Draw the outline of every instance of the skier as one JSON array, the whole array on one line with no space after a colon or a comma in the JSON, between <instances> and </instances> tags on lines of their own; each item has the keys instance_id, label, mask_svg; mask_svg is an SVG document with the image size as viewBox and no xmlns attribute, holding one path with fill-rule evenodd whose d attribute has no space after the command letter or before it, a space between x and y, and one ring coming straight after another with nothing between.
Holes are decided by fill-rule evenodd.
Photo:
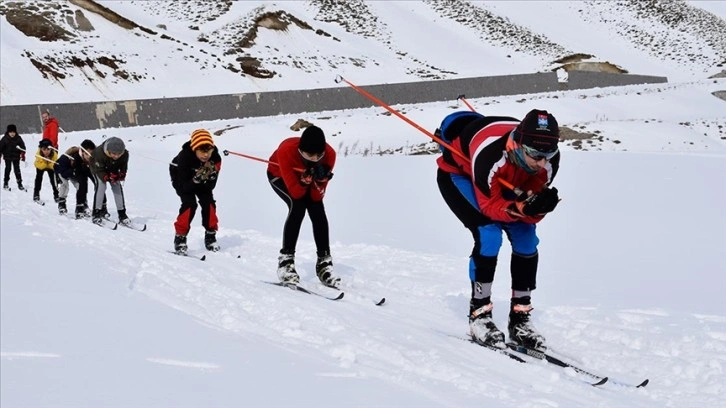
<instances>
[{"instance_id":1,"label":"skier","mask_svg":"<svg viewBox=\"0 0 726 408\"><path fill-rule=\"evenodd\" d=\"M220 249L216 239L216 233L218 229L218 219L216 213L216 203L213 194L221 167L221 157L217 148L214 144L211 134L206 129L197 129L191 133L191 140L183 144L182 149L172 161L169 168L172 185L181 200L181 205L178 216L174 224L175 232L174 245L175 251L179 254L187 254L187 235L196 212L198 199L201 208L202 224L205 229L205 246L207 250L216 251Z\"/></svg>"},{"instance_id":2,"label":"skier","mask_svg":"<svg viewBox=\"0 0 726 408\"><path fill-rule=\"evenodd\" d=\"M43 134L43 139L47 139L51 141L53 148L57 150L58 148L58 136L59 126L58 122L56 118L51 116L47 110L41 114L41 117L44 125Z\"/></svg>"},{"instance_id":3,"label":"skier","mask_svg":"<svg viewBox=\"0 0 726 408\"><path fill-rule=\"evenodd\" d=\"M516 118L497 116L487 117L471 112L457 112L446 117L437 132L454 150L458 150L466 160L447 148L437 160L438 168L437 182L444 200L455 215L473 235L474 245L469 264L471 287L469 321L471 337L481 344L496 348L505 348L504 335L496 326L492 319L491 289L504 230L512 248L511 262L512 290L508 327L510 340L523 346L542 351L546 350L545 339L530 323L531 292L535 289L538 259L536 225L548 213L554 210L559 200L557 189L550 186L559 168L560 156L558 148L559 128L555 117L546 111L536 109L529 112L520 123Z\"/></svg>"},{"instance_id":4,"label":"skier","mask_svg":"<svg viewBox=\"0 0 726 408\"><path fill-rule=\"evenodd\" d=\"M80 145L69 148L58 160L54 168L57 178L59 186L59 194L58 207L60 215L67 214L66 201L71 183L76 189L76 202L75 215L76 219L83 218L89 216L87 200L88 186L88 180L92 178L89 166L91 158L91 154L97 146L93 141L86 139Z\"/></svg>"},{"instance_id":5,"label":"skier","mask_svg":"<svg viewBox=\"0 0 726 408\"><path fill-rule=\"evenodd\" d=\"M13 168L19 190L24 190L19 164L20 161L25 161L25 156L26 146L21 136L17 133L17 129L14 124L10 124L0 141L0 156L4 157L5 165L3 188L10 191L9 183L11 167Z\"/></svg>"},{"instance_id":6,"label":"skier","mask_svg":"<svg viewBox=\"0 0 726 408\"><path fill-rule=\"evenodd\" d=\"M91 160L90 169L94 179L94 196L92 218L92 222L96 224L101 224L104 217L104 202L107 183L110 183L114 198L118 215L118 222L125 225L130 225L131 223L126 213L125 202L122 183L125 179L127 173L129 157L129 153L126 149L123 140L117 137L110 137L95 149L91 154Z\"/></svg>"},{"instance_id":7,"label":"skier","mask_svg":"<svg viewBox=\"0 0 726 408\"><path fill-rule=\"evenodd\" d=\"M52 149L52 144L50 140L46 139L42 139L39 143L38 149L36 153L36 158L34 164L36 168L36 173L33 196L33 200L38 203L42 203L40 199L40 194L42 183L43 174L47 172L53 193L54 201L58 202L58 192L54 172L54 166L58 159L58 153Z\"/></svg>"},{"instance_id":8,"label":"skier","mask_svg":"<svg viewBox=\"0 0 726 408\"><path fill-rule=\"evenodd\" d=\"M300 137L293 137L285 139L270 157L267 172L268 179L273 189L285 203L289 210L284 224L282 248L278 260L277 274L281 282L294 285L300 282L294 263L295 250L302 222L307 210L312 221L313 233L317 251L316 274L322 283L331 287L337 287L341 279L333 275L333 266L329 243L329 227L323 201L327 185L333 175L332 171L335 163L336 154L332 147L326 143L324 131L314 125L306 128Z\"/></svg>"}]
</instances>

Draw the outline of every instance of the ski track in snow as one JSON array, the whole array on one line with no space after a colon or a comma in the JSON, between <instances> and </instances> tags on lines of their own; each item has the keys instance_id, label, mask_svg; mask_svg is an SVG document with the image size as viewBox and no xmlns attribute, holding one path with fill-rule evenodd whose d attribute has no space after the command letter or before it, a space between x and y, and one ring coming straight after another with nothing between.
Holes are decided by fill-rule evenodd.
<instances>
[{"instance_id":1,"label":"ski track in snow","mask_svg":"<svg viewBox=\"0 0 726 408\"><path fill-rule=\"evenodd\" d=\"M445 256L407 251L385 246L367 245L334 246L336 267L343 280L344 299L333 305L330 301L261 283L263 279L274 279L275 260L269 256L278 250L279 237L265 236L256 231L226 229L218 235L223 251L208 254L206 262L170 254L168 230L174 219L148 218L149 228L145 233L124 229L113 231L97 228L90 223L56 216L54 206L24 206L21 196L3 194L3 212L8 220L19 222L43 239L79 246L92 246L107 259L110 270L128 276L130 293L138 292L187 314L206 325L245 336L263 339L300 354L333 360L342 371L316 373L323 377L360 378L374 377L412 389L437 401L438 395L427 390L426 383L448 384L449 388L495 401L533 407L556 406L563 393L574 404L585 406L594 398L604 398L601 390L584 388L574 372L536 364L519 371L507 357L492 353L443 333L465 336L468 291L452 266L459 261ZM636 383L649 376L652 382L646 389L617 391L628 394L632 406L652 406L653 402L666 404L662 391L673 387L688 395L692 403L706 403L723 392L726 337L726 319L720 316L675 314L655 309L600 310L592 307L555 306L544 308L537 318L538 326L546 332L550 343L566 349L565 357L575 358L593 372ZM321 292L334 292L317 283L314 273L314 244L303 239L299 246L298 268L304 285ZM220 369L218 364L153 357L148 358L151 363L206 370ZM3 351L2 358L61 357L56 354ZM523 404L517 396L523 381L531 383L530 390L541 396ZM704 330L675 334L674 330L695 318ZM416 270L440 270L443 276L457 276L457 279L441 279L435 275L417 275ZM384 296L389 300L384 307L376 307L371 299ZM201 234L189 240L194 253L201 242ZM704 350L713 350L713 358L701 358ZM93 245L113 239L114 246ZM484 384L476 379L484 375L490 380ZM559 398L547 399L547 394L559 394ZM49 228L56 232L51 235L45 233Z\"/></svg>"},{"instance_id":2,"label":"ski track in snow","mask_svg":"<svg viewBox=\"0 0 726 408\"><path fill-rule=\"evenodd\" d=\"M0 358L9 360L20 359L25 359L48 358L59 358L63 357L59 354L42 352L33 351L17 352L2 351L0 354Z\"/></svg>"}]
</instances>

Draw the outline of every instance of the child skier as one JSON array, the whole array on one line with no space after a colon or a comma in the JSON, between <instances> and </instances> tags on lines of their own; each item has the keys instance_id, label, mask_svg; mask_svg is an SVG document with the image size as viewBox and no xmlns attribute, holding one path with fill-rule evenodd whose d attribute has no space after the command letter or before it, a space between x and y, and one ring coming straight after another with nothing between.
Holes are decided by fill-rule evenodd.
<instances>
[{"instance_id":1,"label":"child skier","mask_svg":"<svg viewBox=\"0 0 726 408\"><path fill-rule=\"evenodd\" d=\"M52 142L48 139L42 139L39 143L38 149L36 153L36 158L34 163L36 170L36 174L34 187L33 200L38 203L43 203L40 199L40 193L42 185L43 174L47 172L53 193L54 201L58 202L58 192L54 172L54 166L58 159L58 153L54 150L52 150Z\"/></svg>"},{"instance_id":2,"label":"child skier","mask_svg":"<svg viewBox=\"0 0 726 408\"><path fill-rule=\"evenodd\" d=\"M17 132L17 127L13 124L9 124L6 131L0 141L0 154L4 159L5 163L5 167L3 183L3 188L10 191L9 183L11 167L13 168L19 190L24 190L19 164L20 161L25 161L25 156L26 146L21 136Z\"/></svg>"}]
</instances>

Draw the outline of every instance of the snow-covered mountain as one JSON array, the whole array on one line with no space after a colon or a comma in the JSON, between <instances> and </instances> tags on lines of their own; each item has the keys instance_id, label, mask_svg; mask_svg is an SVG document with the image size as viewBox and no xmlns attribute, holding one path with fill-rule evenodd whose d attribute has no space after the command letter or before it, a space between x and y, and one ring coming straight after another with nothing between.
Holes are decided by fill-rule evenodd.
<instances>
[{"instance_id":1,"label":"snow-covered mountain","mask_svg":"<svg viewBox=\"0 0 726 408\"><path fill-rule=\"evenodd\" d=\"M0 23L2 66L0 97L3 105L95 100L116 100L334 87L336 73L356 80L360 85L576 69L667 76L671 81L698 80L724 73L726 58L726 27L723 2L564 1L552 2L473 2L446 0L373 2L324 0L279 2L269 1L212 2L194 1L44 1L0 2Z\"/></svg>"},{"instance_id":2,"label":"snow-covered mountain","mask_svg":"<svg viewBox=\"0 0 726 408\"><path fill-rule=\"evenodd\" d=\"M726 194L721 187L726 165L726 78L707 78L723 70L723 36L716 35L726 16L725 2L131 2L99 2L119 24L88 10L94 3L77 0L66 2L0 2L2 104L82 101L326 87L337 73L364 84L539 71L558 67L557 59L582 52L630 72L668 76L670 83L475 99L468 101L483 114L521 117L533 107L551 110L563 126L596 136L562 143L562 166L554 182L564 200L538 227L541 258L532 318L558 356L611 379L604 387L590 387L577 372L539 364L522 365L466 341L471 236L452 215L441 198L435 180L435 155L371 154L378 151L403 152L429 139L413 127L377 108L198 123L111 129L61 134L60 148L116 135L126 140L132 159L124 188L130 218L149 227L146 231L108 230L58 215L46 179L40 194L46 206L35 205L26 191L0 191L0 406L5 407L338 407L452 407L484 405L502 407L693 407L726 405L726 315L722 310L726 256ZM300 117L321 126L340 157L326 197L335 267L343 281L344 299L335 302L262 283L273 280L286 208L267 183L264 164L234 156L225 157L216 191L222 252L205 253L198 214L189 237L191 252L206 261L170 255L179 201L169 184L168 163L196 127L209 128L221 148L267 159ZM393 107L432 131L446 114L468 107L453 101ZM296 261L304 284L322 293L334 293L316 283L313 235L307 220L301 232ZM503 244L494 286L495 322L505 327L509 288L509 245ZM40 15L56 24L37 32L68 35L68 41L45 41L25 35L11 23ZM241 74L239 57L256 58L270 79ZM52 68L65 78L44 78L31 59ZM25 184L31 186L36 170L30 162L21 166ZM651 383L640 389L617 386L617 382L633 384L647 378ZM288 22L286 30L259 28L277 21ZM39 134L22 134L29 147L37 146Z\"/></svg>"}]
</instances>

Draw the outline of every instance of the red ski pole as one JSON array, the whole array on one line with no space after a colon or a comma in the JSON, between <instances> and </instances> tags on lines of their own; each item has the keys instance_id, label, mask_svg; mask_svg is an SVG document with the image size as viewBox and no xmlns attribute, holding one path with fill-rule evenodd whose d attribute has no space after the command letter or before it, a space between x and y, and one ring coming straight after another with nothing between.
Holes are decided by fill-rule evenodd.
<instances>
[{"instance_id":1,"label":"red ski pole","mask_svg":"<svg viewBox=\"0 0 726 408\"><path fill-rule=\"evenodd\" d=\"M245 158L261 162L271 164L276 166L280 166L279 165L278 163L267 160L257 157L237 152L227 150L223 150L223 154L226 156L231 155L239 156ZM293 169L300 172L304 172L305 170L297 168Z\"/></svg>"},{"instance_id":2,"label":"red ski pole","mask_svg":"<svg viewBox=\"0 0 726 408\"><path fill-rule=\"evenodd\" d=\"M420 131L464 160L468 163L471 160L462 153L446 142L419 125L388 105L363 89L350 82L341 76L339 74L335 80L336 83L343 81L355 90L372 101L390 112Z\"/></svg>"},{"instance_id":3,"label":"red ski pole","mask_svg":"<svg viewBox=\"0 0 726 408\"><path fill-rule=\"evenodd\" d=\"M466 99L464 94L460 94L457 98L457 100L462 100L467 107L473 112L477 112L476 111L473 107Z\"/></svg>"}]
</instances>

